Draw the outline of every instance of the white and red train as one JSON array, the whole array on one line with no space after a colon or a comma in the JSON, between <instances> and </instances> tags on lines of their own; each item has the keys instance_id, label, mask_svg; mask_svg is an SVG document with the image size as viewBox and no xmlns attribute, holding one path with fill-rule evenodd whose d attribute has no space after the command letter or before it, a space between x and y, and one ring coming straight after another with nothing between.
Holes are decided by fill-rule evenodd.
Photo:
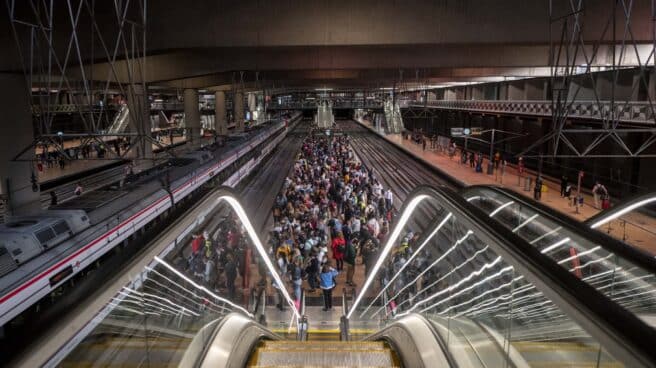
<instances>
[{"instance_id":1,"label":"white and red train","mask_svg":"<svg viewBox=\"0 0 656 368\"><path fill-rule=\"evenodd\" d=\"M212 159L204 163L195 160L194 168L188 173L172 182L170 193L163 189L148 193L133 203L122 203L126 206L114 215L84 228L84 225L70 230L67 239L48 247L37 244L38 251L32 251L31 257L12 258L16 266L0 277L0 327L4 325L46 296L65 282L98 260L104 255L130 237L145 229L146 225L151 223L167 213L174 205L188 197L201 186L220 174L219 180L227 185L235 185L242 177L247 175L265 155L275 148L286 135L286 122L277 122L262 130L246 143L230 150L219 160ZM1 256L11 256L11 250L6 248ZM26 236L31 243L38 242L38 238ZM290 119L295 121L301 118L299 114ZM54 214L44 216L51 218L58 216ZM80 211L71 211L80 215Z\"/></svg>"}]
</instances>

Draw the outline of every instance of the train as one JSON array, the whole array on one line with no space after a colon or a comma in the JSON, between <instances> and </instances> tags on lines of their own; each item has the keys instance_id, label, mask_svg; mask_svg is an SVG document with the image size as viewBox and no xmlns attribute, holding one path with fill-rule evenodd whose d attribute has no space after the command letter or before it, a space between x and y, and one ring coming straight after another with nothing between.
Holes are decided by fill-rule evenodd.
<instances>
[{"instance_id":1,"label":"train","mask_svg":"<svg viewBox=\"0 0 656 368\"><path fill-rule=\"evenodd\" d=\"M50 210L36 215L11 217L5 223L0 225L0 277L10 272L49 249L58 245L91 226L87 213L83 210Z\"/></svg>"},{"instance_id":2,"label":"train","mask_svg":"<svg viewBox=\"0 0 656 368\"><path fill-rule=\"evenodd\" d=\"M8 224L25 224L14 228L25 232L20 236L9 226L3 226L0 230L0 262L6 267L0 275L0 327L8 322L106 254L115 247L142 231L146 225L166 214L176 204L184 200L200 187L211 180L219 182L235 183L253 167L263 153L271 151L284 138L287 124L283 122L275 122L250 139L246 144L232 149L217 159L209 151L201 150L178 157L188 162L189 172L172 180L169 190L160 189L143 195L136 202L128 203L121 209L99 220L81 210L54 212L47 211L33 218L14 218ZM47 237L55 236L46 241L46 247L41 243L36 233L42 230L48 233ZM5 230L13 236L16 242L7 242L2 234ZM302 116L297 113L290 121L297 122Z\"/></svg>"}]
</instances>

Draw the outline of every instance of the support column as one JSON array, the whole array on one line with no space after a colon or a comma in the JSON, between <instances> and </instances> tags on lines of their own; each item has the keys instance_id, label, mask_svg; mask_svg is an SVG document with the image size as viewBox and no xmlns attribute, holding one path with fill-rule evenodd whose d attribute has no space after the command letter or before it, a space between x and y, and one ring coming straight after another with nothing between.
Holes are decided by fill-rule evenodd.
<instances>
[{"instance_id":1,"label":"support column","mask_svg":"<svg viewBox=\"0 0 656 368\"><path fill-rule=\"evenodd\" d=\"M25 77L21 74L8 74L0 73L0 109L3 113L4 119L3 131L0 135L0 191L3 201L6 201L6 214L20 215L40 209L39 193L32 190L31 176L33 172L33 161L23 161L19 162L13 161L14 157L19 154L22 149L29 147L25 153L21 155L21 159L35 159L35 150L30 146L34 139L34 135L30 102Z\"/></svg>"},{"instance_id":2,"label":"support column","mask_svg":"<svg viewBox=\"0 0 656 368\"><path fill-rule=\"evenodd\" d=\"M227 135L227 118L225 91L215 91L215 124L216 134L221 135Z\"/></svg>"},{"instance_id":3,"label":"support column","mask_svg":"<svg viewBox=\"0 0 656 368\"><path fill-rule=\"evenodd\" d=\"M233 114L235 122L235 130L238 132L244 132L244 94L240 91L236 91L233 100L233 110L234 110Z\"/></svg>"},{"instance_id":4,"label":"support column","mask_svg":"<svg viewBox=\"0 0 656 368\"><path fill-rule=\"evenodd\" d=\"M152 166L152 143L145 137L149 137L151 132L150 111L150 105L148 101L148 95L141 85L134 85L129 87L129 92L127 95L127 106L129 110L129 116L130 130L139 134L140 138L135 147L135 156L137 168L144 169Z\"/></svg>"},{"instance_id":5,"label":"support column","mask_svg":"<svg viewBox=\"0 0 656 368\"><path fill-rule=\"evenodd\" d=\"M200 147L200 127L201 129L200 121L199 102L198 91L194 89L184 89L184 103L185 125L187 136L187 142L190 148L195 148Z\"/></svg>"}]
</instances>

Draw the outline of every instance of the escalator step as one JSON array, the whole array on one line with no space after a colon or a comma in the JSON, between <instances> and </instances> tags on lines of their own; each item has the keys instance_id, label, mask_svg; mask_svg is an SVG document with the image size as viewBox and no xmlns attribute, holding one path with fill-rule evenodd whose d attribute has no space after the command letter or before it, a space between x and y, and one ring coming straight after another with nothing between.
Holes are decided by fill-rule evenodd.
<instances>
[{"instance_id":1,"label":"escalator step","mask_svg":"<svg viewBox=\"0 0 656 368\"><path fill-rule=\"evenodd\" d=\"M399 363L394 354L384 342L352 342L322 341L318 342L308 341L304 342L296 341L264 341L254 352L249 363L248 367L358 367L362 368L373 367L398 367Z\"/></svg>"}]
</instances>

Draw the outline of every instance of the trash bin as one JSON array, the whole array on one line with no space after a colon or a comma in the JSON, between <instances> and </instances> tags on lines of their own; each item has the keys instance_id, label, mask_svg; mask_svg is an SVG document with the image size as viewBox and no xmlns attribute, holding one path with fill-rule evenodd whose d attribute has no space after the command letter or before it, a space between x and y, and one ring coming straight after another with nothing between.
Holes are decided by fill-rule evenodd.
<instances>
[{"instance_id":1,"label":"trash bin","mask_svg":"<svg viewBox=\"0 0 656 368\"><path fill-rule=\"evenodd\" d=\"M524 186L524 190L527 191L531 191L531 177L527 176L526 178L525 176Z\"/></svg>"},{"instance_id":2,"label":"trash bin","mask_svg":"<svg viewBox=\"0 0 656 368\"><path fill-rule=\"evenodd\" d=\"M493 162L489 161L487 167L487 175L493 175L494 173L494 166Z\"/></svg>"}]
</instances>

